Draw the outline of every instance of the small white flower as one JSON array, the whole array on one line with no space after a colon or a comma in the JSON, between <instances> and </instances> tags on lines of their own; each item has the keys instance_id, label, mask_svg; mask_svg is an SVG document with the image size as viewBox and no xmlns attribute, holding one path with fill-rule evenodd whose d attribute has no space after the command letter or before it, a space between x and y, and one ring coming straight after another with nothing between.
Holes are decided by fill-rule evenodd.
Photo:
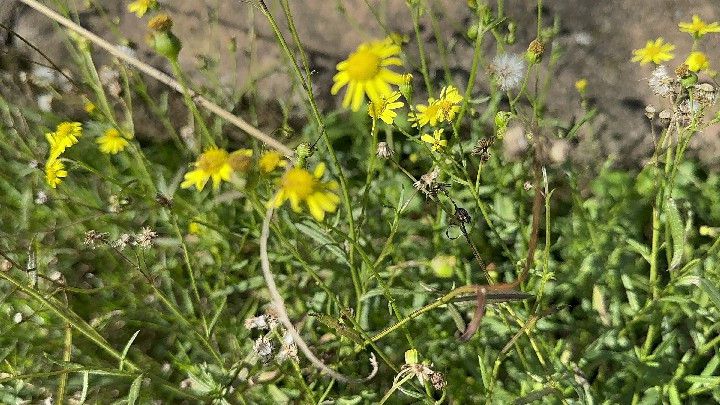
<instances>
[{"instance_id":1,"label":"small white flower","mask_svg":"<svg viewBox=\"0 0 720 405\"><path fill-rule=\"evenodd\" d=\"M23 321L23 317L22 313L18 312L14 314L13 318L13 322L16 324L18 324L22 322Z\"/></svg>"},{"instance_id":2,"label":"small white flower","mask_svg":"<svg viewBox=\"0 0 720 405\"><path fill-rule=\"evenodd\" d=\"M134 237L132 235L125 233L127 234L121 234L119 238L112 243L112 246L120 251L124 250L127 245L131 244L133 241Z\"/></svg>"},{"instance_id":3,"label":"small white flower","mask_svg":"<svg viewBox=\"0 0 720 405\"><path fill-rule=\"evenodd\" d=\"M518 87L522 81L525 69L525 62L520 55L507 53L496 55L491 66L491 70L495 77L499 86L502 91L507 91Z\"/></svg>"}]
</instances>

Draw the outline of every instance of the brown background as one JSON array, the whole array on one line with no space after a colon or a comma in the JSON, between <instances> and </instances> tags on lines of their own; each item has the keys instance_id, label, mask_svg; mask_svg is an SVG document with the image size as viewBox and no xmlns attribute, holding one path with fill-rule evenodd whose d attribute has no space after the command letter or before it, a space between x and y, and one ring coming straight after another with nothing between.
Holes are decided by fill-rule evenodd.
<instances>
[{"instance_id":1,"label":"brown background","mask_svg":"<svg viewBox=\"0 0 720 405\"><path fill-rule=\"evenodd\" d=\"M693 13L708 21L720 20L720 8L715 0L545 0L545 25L559 17L561 32L556 42L566 50L552 82L550 109L565 119L579 114L578 100L573 84L579 77L589 80L588 93L602 113L597 121L583 133L574 156L585 163L596 162L613 155L621 165L642 163L649 155L652 144L643 111L646 104L663 105L648 90L646 79L652 68L631 63L632 50L643 46L646 40L662 36L677 46L676 59L669 64L673 67L680 63L691 43L691 36L677 31L677 22L690 20ZM262 14L247 2L232 0L164 1L164 7L175 20L175 32L183 41L182 63L197 81L219 83L230 92L245 90L250 77L257 77L257 100L281 100L295 107L300 99L297 91L291 93L288 72L268 25ZM291 0L291 4L301 38L310 55L314 70L313 81L323 109L328 110L340 100L329 95L334 66L362 41L383 36L385 32L370 11L377 12L388 30L413 36L412 23L404 0ZM450 48L450 64L456 83L463 87L470 64L472 50L462 35L472 18L464 0L427 2L437 17L444 44ZM126 39L137 44L138 56L164 69L164 63L150 51L144 41L146 19L140 20L126 11L126 1L101 0L108 14L118 21L123 38L113 31L94 8L80 8L80 23L119 44ZM65 54L61 37L53 25L33 11L17 7L16 0L0 0L0 17L62 65ZM521 53L534 37L536 13L534 0L505 0L506 14L518 24L517 43L509 49ZM694 150L705 163L715 167L719 162L718 128L712 128L694 140ZM441 82L443 75L433 32L427 15L422 18L422 32L430 57L431 70ZM720 34L712 34L704 41L713 66L720 69ZM409 59L418 65L416 42L412 40L406 49ZM199 69L205 56L215 60L208 75ZM479 75L477 88L484 89L489 79L484 71ZM267 0L278 20L282 19L281 9L271 0ZM232 55L227 49L232 37L237 40L238 52ZM266 124L271 132L278 124L272 121ZM488 46L488 60L494 53L494 47Z\"/></svg>"}]
</instances>

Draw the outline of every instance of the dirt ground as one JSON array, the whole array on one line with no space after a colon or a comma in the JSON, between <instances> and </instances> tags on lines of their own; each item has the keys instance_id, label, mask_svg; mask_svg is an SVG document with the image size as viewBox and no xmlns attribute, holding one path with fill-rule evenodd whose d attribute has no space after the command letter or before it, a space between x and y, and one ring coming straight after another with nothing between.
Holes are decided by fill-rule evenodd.
<instances>
[{"instance_id":1,"label":"dirt ground","mask_svg":"<svg viewBox=\"0 0 720 405\"><path fill-rule=\"evenodd\" d=\"M647 158L652 147L647 120L642 116L645 105L659 103L646 86L651 69L630 62L633 49L643 46L646 40L662 36L677 46L677 58L671 65L678 64L691 44L691 36L677 31L677 23L698 14L706 20L720 20L720 11L715 0L546 0L543 16L547 24L558 18L562 33L555 43L564 49L564 55L552 81L549 108L564 119L581 113L573 82L580 78L588 79L588 94L601 112L598 120L582 134L580 142L572 148L579 163L592 164L614 155L620 165L635 165ZM281 100L291 106L299 104L298 92L291 93L289 76L269 26L260 12L243 0L161 0L175 20L175 32L183 41L182 63L196 79L219 83L230 91L245 91L251 79L255 81L259 100ZM293 0L291 4L299 33L309 54L314 71L313 80L322 108L328 109L340 101L328 95L336 65L363 40L384 36L385 30L413 36L412 23L404 0ZM455 81L463 87L468 75L472 50L462 35L472 18L464 1L428 1L437 20L443 43L450 51L450 65ZM163 61L155 56L144 42L145 23L126 11L126 1L102 0L108 15L118 18L123 37L109 28L95 8L81 8L78 0L80 23L118 44L127 40L136 45L139 57L165 69ZM0 21L12 27L35 44L62 66L64 59L62 39L53 25L33 11L19 6L16 0L0 0ZM505 0L506 14L518 24L517 43L509 49L521 53L534 37L536 16L534 0ZM720 166L720 142L717 126L696 137L694 151L709 166ZM423 18L421 33L430 56L430 70L439 83L443 78L437 43L427 14ZM713 34L706 43L712 66L720 67L720 34ZM419 64L414 39L406 49L409 59ZM278 18L282 19L282 11L276 2L266 0ZM483 71L478 77L478 88L482 91L489 79ZM232 40L237 42L237 52L231 54L229 47ZM270 132L277 122L263 123ZM373 14L377 12L385 27L379 25ZM488 48L488 60L494 52Z\"/></svg>"}]
</instances>

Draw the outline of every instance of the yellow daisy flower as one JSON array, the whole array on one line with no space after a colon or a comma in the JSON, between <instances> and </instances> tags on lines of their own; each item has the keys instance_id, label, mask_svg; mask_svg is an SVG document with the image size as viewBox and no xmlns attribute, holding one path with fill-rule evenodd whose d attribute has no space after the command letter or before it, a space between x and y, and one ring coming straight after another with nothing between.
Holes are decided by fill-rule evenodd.
<instances>
[{"instance_id":1,"label":"yellow daisy flower","mask_svg":"<svg viewBox=\"0 0 720 405\"><path fill-rule=\"evenodd\" d=\"M443 139L442 135L444 131L443 129L435 129L432 135L428 134L424 134L421 136L421 140L431 145L432 151L438 151L446 146L447 146L447 140Z\"/></svg>"},{"instance_id":2,"label":"yellow daisy flower","mask_svg":"<svg viewBox=\"0 0 720 405\"><path fill-rule=\"evenodd\" d=\"M213 188L218 189L222 180L227 181L229 180L233 170L230 161L228 152L222 149L216 147L212 147L201 154L193 164L195 169L185 174L184 180L181 184L181 188L189 188L195 186L200 192L211 177L213 181Z\"/></svg>"},{"instance_id":3,"label":"yellow daisy flower","mask_svg":"<svg viewBox=\"0 0 720 405\"><path fill-rule=\"evenodd\" d=\"M458 89L451 85L445 87L441 90L440 99L437 99L439 119L440 121L451 122L460 108L458 104L462 102L463 98L459 93Z\"/></svg>"},{"instance_id":4,"label":"yellow daisy flower","mask_svg":"<svg viewBox=\"0 0 720 405\"><path fill-rule=\"evenodd\" d=\"M410 114L409 120L413 122L413 127L422 127L428 124L435 126L440 122L449 122L453 120L456 114L460 110L459 103L463 101L463 96L459 94L458 89L451 85L442 88L439 99L429 98L427 105L416 105L416 112Z\"/></svg>"},{"instance_id":5,"label":"yellow daisy flower","mask_svg":"<svg viewBox=\"0 0 720 405\"><path fill-rule=\"evenodd\" d=\"M96 142L99 146L100 152L107 154L116 154L124 150L129 144L128 140L115 128L110 128L105 131L103 135L97 138Z\"/></svg>"},{"instance_id":6,"label":"yellow daisy flower","mask_svg":"<svg viewBox=\"0 0 720 405\"><path fill-rule=\"evenodd\" d=\"M148 10L155 7L157 3L156 0L136 0L128 4L128 11L136 14L138 18L142 18Z\"/></svg>"},{"instance_id":7,"label":"yellow daisy flower","mask_svg":"<svg viewBox=\"0 0 720 405\"><path fill-rule=\"evenodd\" d=\"M55 158L61 155L65 150L78 142L78 137L82 136L82 124L78 122L62 122L56 126L56 131L51 133L46 133L45 136L50 146L50 157Z\"/></svg>"},{"instance_id":8,"label":"yellow daisy flower","mask_svg":"<svg viewBox=\"0 0 720 405\"><path fill-rule=\"evenodd\" d=\"M272 150L263 153L259 160L258 164L261 171L265 173L269 173L273 171L279 167L285 167L288 163L279 152Z\"/></svg>"},{"instance_id":9,"label":"yellow daisy flower","mask_svg":"<svg viewBox=\"0 0 720 405\"><path fill-rule=\"evenodd\" d=\"M321 182L325 169L325 165L322 162L315 167L313 174L308 171L299 167L295 167L287 171L279 181L280 189L270 203L279 208L286 200L290 200L292 209L296 212L301 212L301 202L305 202L312 216L318 221L323 221L326 212L330 213L335 211L339 202L339 197L333 192L337 187L337 183L333 181L327 182Z\"/></svg>"},{"instance_id":10,"label":"yellow daisy flower","mask_svg":"<svg viewBox=\"0 0 720 405\"><path fill-rule=\"evenodd\" d=\"M402 49L391 40L387 39L362 43L347 59L337 64L338 73L333 77L334 84L331 89L331 94L336 95L342 87L348 86L343 99L343 107L350 106L353 111L358 111L366 95L372 100L388 97L392 91L390 85L399 85L403 83L402 75L389 69L388 66L401 66L402 62L397 56Z\"/></svg>"},{"instance_id":11,"label":"yellow daisy flower","mask_svg":"<svg viewBox=\"0 0 720 405\"><path fill-rule=\"evenodd\" d=\"M440 117L439 110L440 112L440 107L434 98L429 98L427 105L421 104L415 106L416 112L410 113L409 120L413 123L413 127L422 127L428 124L432 126L436 126Z\"/></svg>"},{"instance_id":12,"label":"yellow daisy flower","mask_svg":"<svg viewBox=\"0 0 720 405\"><path fill-rule=\"evenodd\" d=\"M401 96L400 92L396 91L386 97L382 97L379 99L371 100L368 107L368 115L374 119L380 119L389 125L393 123L394 119L397 115L393 110L403 107L404 103L398 100Z\"/></svg>"},{"instance_id":13,"label":"yellow daisy flower","mask_svg":"<svg viewBox=\"0 0 720 405\"><path fill-rule=\"evenodd\" d=\"M717 22L713 22L709 24L705 23L698 15L693 15L692 22L682 22L678 24L680 31L685 32L690 34L694 37L698 39L709 33L720 33L720 24Z\"/></svg>"},{"instance_id":14,"label":"yellow daisy flower","mask_svg":"<svg viewBox=\"0 0 720 405\"><path fill-rule=\"evenodd\" d=\"M65 169L64 165L61 161L56 158L51 158L45 163L45 174L47 183L50 187L55 188L62 182L62 179L66 177L68 173Z\"/></svg>"},{"instance_id":15,"label":"yellow daisy flower","mask_svg":"<svg viewBox=\"0 0 720 405\"><path fill-rule=\"evenodd\" d=\"M699 72L699 71L708 69L710 65L707 57L705 53L698 51L692 51L684 62L692 72Z\"/></svg>"},{"instance_id":16,"label":"yellow daisy flower","mask_svg":"<svg viewBox=\"0 0 720 405\"><path fill-rule=\"evenodd\" d=\"M578 93L583 94L585 93L587 87L588 81L585 79L580 79L575 82L575 87Z\"/></svg>"},{"instance_id":17,"label":"yellow daisy flower","mask_svg":"<svg viewBox=\"0 0 720 405\"><path fill-rule=\"evenodd\" d=\"M634 56L632 60L634 62L638 62L642 65L651 62L657 64L674 59L674 55L672 52L675 48L675 46L669 43L665 43L663 38L659 37L654 41L651 40L647 42L645 47L633 51Z\"/></svg>"}]
</instances>

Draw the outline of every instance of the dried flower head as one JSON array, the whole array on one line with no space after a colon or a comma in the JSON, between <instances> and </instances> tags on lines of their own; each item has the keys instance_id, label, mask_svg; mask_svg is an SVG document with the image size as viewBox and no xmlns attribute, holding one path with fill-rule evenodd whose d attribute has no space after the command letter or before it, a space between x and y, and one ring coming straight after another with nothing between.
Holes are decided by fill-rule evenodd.
<instances>
[{"instance_id":1,"label":"dried flower head","mask_svg":"<svg viewBox=\"0 0 720 405\"><path fill-rule=\"evenodd\" d=\"M107 241L108 234L103 232L98 232L94 230L88 230L85 234L84 244L92 249L96 248L98 244L103 243Z\"/></svg>"},{"instance_id":2,"label":"dried flower head","mask_svg":"<svg viewBox=\"0 0 720 405\"><path fill-rule=\"evenodd\" d=\"M439 170L436 168L427 173L421 176L420 180L416 181L413 185L415 189L423 193L428 198L436 196L438 191L438 184L436 181L439 175Z\"/></svg>"},{"instance_id":3,"label":"dried flower head","mask_svg":"<svg viewBox=\"0 0 720 405\"><path fill-rule=\"evenodd\" d=\"M482 138L478 140L476 144L472 150L472 154L478 156L481 162L487 162L491 156L490 149L495 142L495 137L492 136L488 138Z\"/></svg>"},{"instance_id":4,"label":"dried flower head","mask_svg":"<svg viewBox=\"0 0 720 405\"><path fill-rule=\"evenodd\" d=\"M46 203L48 201L48 197L46 193L43 191L39 191L36 195L34 202L38 205L42 205Z\"/></svg>"},{"instance_id":5,"label":"dried flower head","mask_svg":"<svg viewBox=\"0 0 720 405\"><path fill-rule=\"evenodd\" d=\"M703 107L708 106L714 104L716 99L717 93L713 85L709 83L702 83L694 86L694 97Z\"/></svg>"},{"instance_id":6,"label":"dried flower head","mask_svg":"<svg viewBox=\"0 0 720 405\"><path fill-rule=\"evenodd\" d=\"M377 156L383 159L387 159L392 157L394 154L393 150L392 150L386 142L379 142L377 146L377 148L376 152Z\"/></svg>"},{"instance_id":7,"label":"dried flower head","mask_svg":"<svg viewBox=\"0 0 720 405\"><path fill-rule=\"evenodd\" d=\"M111 243L111 246L115 248L120 251L123 251L127 246L135 243L135 239L133 235L125 233L125 234L120 235L120 237Z\"/></svg>"},{"instance_id":8,"label":"dried flower head","mask_svg":"<svg viewBox=\"0 0 720 405\"><path fill-rule=\"evenodd\" d=\"M519 86L523 78L525 67L525 61L519 55L510 53L497 54L491 63L490 70L499 86L502 91L509 91Z\"/></svg>"},{"instance_id":9,"label":"dried flower head","mask_svg":"<svg viewBox=\"0 0 720 405\"><path fill-rule=\"evenodd\" d=\"M265 315L260 315L260 316L248 318L244 321L244 327L250 330L255 329L263 330L270 329Z\"/></svg>"},{"instance_id":10,"label":"dried flower head","mask_svg":"<svg viewBox=\"0 0 720 405\"><path fill-rule=\"evenodd\" d=\"M172 28L173 22L169 15L163 13L155 16L148 22L148 28L154 31L162 32L163 31L168 31Z\"/></svg>"},{"instance_id":11,"label":"dried flower head","mask_svg":"<svg viewBox=\"0 0 720 405\"><path fill-rule=\"evenodd\" d=\"M154 241L159 235L149 227L142 227L141 232L135 235L135 243L143 249L148 249L152 247Z\"/></svg>"},{"instance_id":12,"label":"dried flower head","mask_svg":"<svg viewBox=\"0 0 720 405\"><path fill-rule=\"evenodd\" d=\"M271 341L264 336L260 336L254 343L253 349L256 354L265 360L266 360L272 355L273 351L273 345Z\"/></svg>"}]
</instances>

